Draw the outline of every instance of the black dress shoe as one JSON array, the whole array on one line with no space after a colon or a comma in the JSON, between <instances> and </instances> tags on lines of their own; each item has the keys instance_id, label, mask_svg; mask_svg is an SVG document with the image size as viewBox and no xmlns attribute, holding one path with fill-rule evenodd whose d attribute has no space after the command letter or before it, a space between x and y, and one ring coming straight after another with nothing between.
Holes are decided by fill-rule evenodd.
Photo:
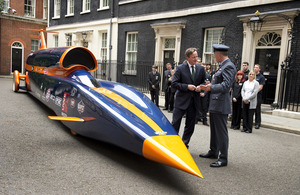
<instances>
[{"instance_id":1,"label":"black dress shoe","mask_svg":"<svg viewBox=\"0 0 300 195\"><path fill-rule=\"evenodd\" d=\"M255 129L259 129L261 127L259 125L255 125Z\"/></svg>"},{"instance_id":2,"label":"black dress shoe","mask_svg":"<svg viewBox=\"0 0 300 195\"><path fill-rule=\"evenodd\" d=\"M217 159L219 157L216 155L214 155L208 152L209 153L203 154L198 155L203 158Z\"/></svg>"},{"instance_id":3,"label":"black dress shoe","mask_svg":"<svg viewBox=\"0 0 300 195\"><path fill-rule=\"evenodd\" d=\"M168 108L163 108L163 110L168 110Z\"/></svg>"},{"instance_id":4,"label":"black dress shoe","mask_svg":"<svg viewBox=\"0 0 300 195\"><path fill-rule=\"evenodd\" d=\"M227 163L219 161L217 161L215 162L210 164L210 167L220 167L227 166Z\"/></svg>"}]
</instances>

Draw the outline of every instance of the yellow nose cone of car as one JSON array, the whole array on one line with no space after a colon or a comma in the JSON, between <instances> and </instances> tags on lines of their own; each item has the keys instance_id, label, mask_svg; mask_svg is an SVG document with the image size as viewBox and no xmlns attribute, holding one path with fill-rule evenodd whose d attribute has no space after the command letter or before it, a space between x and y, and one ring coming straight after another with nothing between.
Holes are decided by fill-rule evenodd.
<instances>
[{"instance_id":1,"label":"yellow nose cone of car","mask_svg":"<svg viewBox=\"0 0 300 195\"><path fill-rule=\"evenodd\" d=\"M156 136L150 137L145 140L143 144L143 156L148 159L156 162L170 166L189 173L199 177L203 178L201 173L189 152L183 142L181 138L177 135L166 135L164 136Z\"/></svg>"}]
</instances>

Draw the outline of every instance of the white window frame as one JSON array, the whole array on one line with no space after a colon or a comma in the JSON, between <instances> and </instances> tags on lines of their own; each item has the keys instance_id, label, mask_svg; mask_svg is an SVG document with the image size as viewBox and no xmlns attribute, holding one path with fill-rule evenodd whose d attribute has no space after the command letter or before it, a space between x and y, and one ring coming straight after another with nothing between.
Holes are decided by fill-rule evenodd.
<instances>
[{"instance_id":1,"label":"white window frame","mask_svg":"<svg viewBox=\"0 0 300 195\"><path fill-rule=\"evenodd\" d=\"M209 28L205 29L204 43L203 50L203 54L202 61L206 63L210 62L212 64L216 64L216 62L214 56L212 45L215 44L220 44L221 39L220 39L222 35L222 30L225 28L221 27L217 27L219 28ZM220 31L220 33L218 37L212 37L212 39L211 40L207 40L208 38L208 32L210 31ZM207 50L207 43L210 42L209 44L210 46L210 50Z\"/></svg>"},{"instance_id":2,"label":"white window frame","mask_svg":"<svg viewBox=\"0 0 300 195\"><path fill-rule=\"evenodd\" d=\"M33 52L39 49L39 40L37 39L31 39L31 52Z\"/></svg>"},{"instance_id":3,"label":"white window frame","mask_svg":"<svg viewBox=\"0 0 300 195\"><path fill-rule=\"evenodd\" d=\"M36 0L31 0L32 4L31 5L27 4L26 5L24 0L24 14L25 16L35 18L35 14ZM26 13L26 11L25 6L30 7L31 7L31 13Z\"/></svg>"},{"instance_id":4,"label":"white window frame","mask_svg":"<svg viewBox=\"0 0 300 195\"><path fill-rule=\"evenodd\" d=\"M105 30L105 32L101 32L101 45L100 54L100 58L102 61L107 60L109 59L107 59L108 49L108 34Z\"/></svg>"},{"instance_id":5,"label":"white window frame","mask_svg":"<svg viewBox=\"0 0 300 195\"><path fill-rule=\"evenodd\" d=\"M9 4L10 6L10 1L8 0L3 0L2 4L3 2L3 11L1 12L8 13L8 8L10 7Z\"/></svg>"},{"instance_id":6,"label":"white window frame","mask_svg":"<svg viewBox=\"0 0 300 195\"><path fill-rule=\"evenodd\" d=\"M138 46L138 32L127 32L126 39L126 54L125 65L125 69L123 73L123 74L136 75L137 73L137 56L138 50L137 52ZM129 36L131 36L132 35L136 35L135 40L136 41L130 42L129 41ZM130 46L134 48L130 50L129 49L129 44L133 44ZM133 61L132 54L135 54L135 58Z\"/></svg>"},{"instance_id":7,"label":"white window frame","mask_svg":"<svg viewBox=\"0 0 300 195\"><path fill-rule=\"evenodd\" d=\"M67 17L74 16L74 6L75 8L74 4L75 5L74 1L76 0L67 0L67 15L64 16Z\"/></svg>"},{"instance_id":8,"label":"white window frame","mask_svg":"<svg viewBox=\"0 0 300 195\"><path fill-rule=\"evenodd\" d=\"M54 17L51 19L59 19L60 18L60 14L61 0L54 0Z\"/></svg>"},{"instance_id":9,"label":"white window frame","mask_svg":"<svg viewBox=\"0 0 300 195\"><path fill-rule=\"evenodd\" d=\"M48 11L48 1L47 0L43 0L43 19L47 19Z\"/></svg>"},{"instance_id":10,"label":"white window frame","mask_svg":"<svg viewBox=\"0 0 300 195\"><path fill-rule=\"evenodd\" d=\"M109 6L110 0L99 0L99 9L98 7L97 11L105 10L109 9ZM106 1L107 5L103 5Z\"/></svg>"},{"instance_id":11,"label":"white window frame","mask_svg":"<svg viewBox=\"0 0 300 195\"><path fill-rule=\"evenodd\" d=\"M58 47L59 39L58 35L53 35L54 41L54 47Z\"/></svg>"},{"instance_id":12,"label":"white window frame","mask_svg":"<svg viewBox=\"0 0 300 195\"><path fill-rule=\"evenodd\" d=\"M72 46L73 45L72 42L72 36L73 38L72 33L68 33L70 34L69 38L66 38L66 46Z\"/></svg>"},{"instance_id":13,"label":"white window frame","mask_svg":"<svg viewBox=\"0 0 300 195\"><path fill-rule=\"evenodd\" d=\"M91 5L91 0L82 0L82 12L79 14L83 14L90 13Z\"/></svg>"}]
</instances>

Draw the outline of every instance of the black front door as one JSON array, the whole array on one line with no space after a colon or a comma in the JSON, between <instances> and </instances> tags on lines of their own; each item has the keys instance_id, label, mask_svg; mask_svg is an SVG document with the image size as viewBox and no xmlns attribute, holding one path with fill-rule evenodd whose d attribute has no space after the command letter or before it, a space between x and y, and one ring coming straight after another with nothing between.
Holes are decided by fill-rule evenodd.
<instances>
[{"instance_id":1,"label":"black front door","mask_svg":"<svg viewBox=\"0 0 300 195\"><path fill-rule=\"evenodd\" d=\"M22 72L22 49L12 48L12 72L14 72L14 70L18 70L21 74Z\"/></svg>"},{"instance_id":2,"label":"black front door","mask_svg":"<svg viewBox=\"0 0 300 195\"><path fill-rule=\"evenodd\" d=\"M167 63L171 63L172 67L173 70L174 66L174 52L176 51L164 51L164 61L163 59L164 65L164 69L165 71L165 66Z\"/></svg>"},{"instance_id":3,"label":"black front door","mask_svg":"<svg viewBox=\"0 0 300 195\"><path fill-rule=\"evenodd\" d=\"M263 103L266 104L271 104L274 102L276 87L278 69L279 59L280 49L256 49L255 62L255 64L260 64L261 68L261 70L266 80L265 81L265 85L263 88Z\"/></svg>"}]
</instances>

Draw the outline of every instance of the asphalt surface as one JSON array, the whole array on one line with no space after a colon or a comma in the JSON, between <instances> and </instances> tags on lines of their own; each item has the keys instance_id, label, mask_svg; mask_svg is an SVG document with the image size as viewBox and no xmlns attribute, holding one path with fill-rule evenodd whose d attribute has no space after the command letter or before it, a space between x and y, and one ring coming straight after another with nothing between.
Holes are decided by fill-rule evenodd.
<instances>
[{"instance_id":1,"label":"asphalt surface","mask_svg":"<svg viewBox=\"0 0 300 195\"><path fill-rule=\"evenodd\" d=\"M198 123L191 141L189 150L204 177L201 179L176 169L153 162L114 146L80 136L72 136L67 128L57 121L51 121L46 117L54 113L29 94L22 92L16 93L12 92L12 79L0 78L0 194L173 194L300 194L300 136L298 135L265 128L254 130L252 134L243 133L239 131L229 130L230 145L229 150L229 163L227 167L217 168L210 168L209 164L215 160L199 158L199 153L206 152L209 148L209 128ZM165 112L163 113L171 120L172 114Z\"/></svg>"}]
</instances>

